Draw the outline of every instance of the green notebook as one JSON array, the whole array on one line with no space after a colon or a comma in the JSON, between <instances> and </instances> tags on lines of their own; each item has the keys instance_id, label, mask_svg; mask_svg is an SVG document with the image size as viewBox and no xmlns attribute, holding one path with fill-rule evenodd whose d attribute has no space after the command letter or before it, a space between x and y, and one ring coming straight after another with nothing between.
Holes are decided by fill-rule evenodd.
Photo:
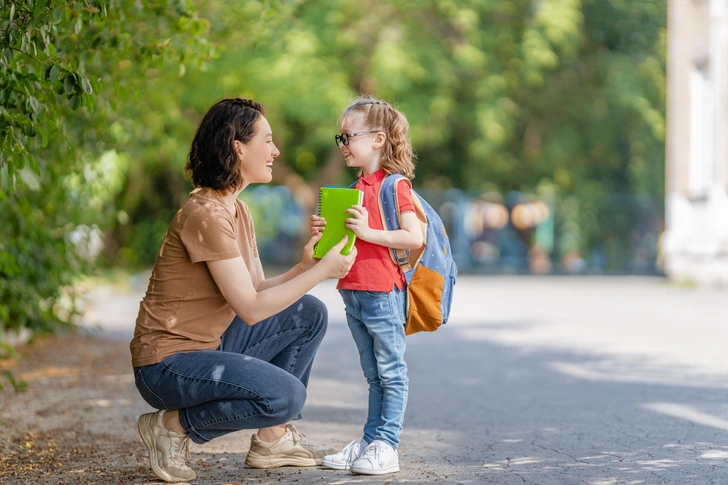
<instances>
[{"instance_id":1,"label":"green notebook","mask_svg":"<svg viewBox=\"0 0 728 485\"><path fill-rule=\"evenodd\" d=\"M340 242L344 235L348 235L349 239L341 254L348 255L354 245L356 237L353 232L345 227L345 219L350 216L345 211L354 205L361 205L363 200L363 192L357 189L338 187L321 187L317 214L326 220L326 225L321 238L314 248L314 258L321 258L335 245Z\"/></svg>"}]
</instances>

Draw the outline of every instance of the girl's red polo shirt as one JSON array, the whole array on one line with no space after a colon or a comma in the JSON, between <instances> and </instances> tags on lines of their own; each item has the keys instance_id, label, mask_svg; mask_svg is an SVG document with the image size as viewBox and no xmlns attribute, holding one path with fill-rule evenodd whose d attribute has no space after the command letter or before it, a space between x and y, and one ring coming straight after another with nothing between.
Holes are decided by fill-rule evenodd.
<instances>
[{"instance_id":1,"label":"girl's red polo shirt","mask_svg":"<svg viewBox=\"0 0 728 485\"><path fill-rule=\"evenodd\" d=\"M337 289L385 292L392 291L394 287L401 290L405 285L405 279L398 267L392 260L389 252L389 248L362 240L358 237L355 243L358 252L356 260L347 276L339 280ZM385 170L381 169L366 177L361 177L354 188L364 191L363 204L368 213L369 227L376 230L384 230L379 209L379 191L386 174ZM397 190L401 213L414 210L409 183L397 183Z\"/></svg>"}]
</instances>

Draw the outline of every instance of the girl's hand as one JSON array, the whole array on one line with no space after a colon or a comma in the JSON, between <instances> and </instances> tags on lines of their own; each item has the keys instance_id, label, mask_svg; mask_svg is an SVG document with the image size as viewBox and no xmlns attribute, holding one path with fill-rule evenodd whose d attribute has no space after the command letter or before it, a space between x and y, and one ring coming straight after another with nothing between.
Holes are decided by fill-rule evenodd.
<instances>
[{"instance_id":1,"label":"girl's hand","mask_svg":"<svg viewBox=\"0 0 728 485\"><path fill-rule=\"evenodd\" d=\"M368 235L371 230L368 221L368 211L363 206L355 205L345 211L353 217L346 218L346 226L353 231L356 236L364 240L369 240Z\"/></svg>"},{"instance_id":2,"label":"girl's hand","mask_svg":"<svg viewBox=\"0 0 728 485\"><path fill-rule=\"evenodd\" d=\"M357 252L356 247L353 247L350 253L346 256L339 254L344 248L349 237L345 235L340 242L333 246L321 260L320 264L322 264L326 266L328 270L328 277L340 279L347 275L356 258Z\"/></svg>"},{"instance_id":3,"label":"girl's hand","mask_svg":"<svg viewBox=\"0 0 728 485\"><path fill-rule=\"evenodd\" d=\"M319 232L312 236L304 247L302 260L300 264L303 270L305 271L309 269L319 262L319 260L313 257L314 247L317 242L321 239L323 233Z\"/></svg>"},{"instance_id":4,"label":"girl's hand","mask_svg":"<svg viewBox=\"0 0 728 485\"><path fill-rule=\"evenodd\" d=\"M326 222L324 218L317 215L311 215L309 221L309 228L312 235L320 234L325 228Z\"/></svg>"}]
</instances>

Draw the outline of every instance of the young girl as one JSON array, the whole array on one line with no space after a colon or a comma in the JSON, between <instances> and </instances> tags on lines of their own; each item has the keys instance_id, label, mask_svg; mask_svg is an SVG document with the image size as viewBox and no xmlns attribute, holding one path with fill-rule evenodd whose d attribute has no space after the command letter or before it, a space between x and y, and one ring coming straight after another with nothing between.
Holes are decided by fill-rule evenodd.
<instances>
[{"instance_id":1,"label":"young girl","mask_svg":"<svg viewBox=\"0 0 728 485\"><path fill-rule=\"evenodd\" d=\"M390 231L384 229L379 210L379 191L383 180L388 174L399 173L411 180L414 176L413 151L407 137L409 127L405 116L388 104L373 98L358 98L344 111L340 123L341 133L335 137L348 166L359 168L359 180L355 187L364 192L363 205L351 207L347 225L356 235L357 258L348 275L340 280L337 287L344 300L348 324L359 352L361 365L369 386L368 417L361 440L351 442L338 453L324 457L322 464L327 468L350 470L355 473L377 475L398 472L399 466L397 450L408 396L407 368L404 358L406 344L404 327L406 302L405 279L390 255L390 248L415 249L423 245L423 236L412 203L409 180L397 185L402 230ZM311 216L310 229L314 235L324 229L325 222L321 217Z\"/></svg>"}]
</instances>

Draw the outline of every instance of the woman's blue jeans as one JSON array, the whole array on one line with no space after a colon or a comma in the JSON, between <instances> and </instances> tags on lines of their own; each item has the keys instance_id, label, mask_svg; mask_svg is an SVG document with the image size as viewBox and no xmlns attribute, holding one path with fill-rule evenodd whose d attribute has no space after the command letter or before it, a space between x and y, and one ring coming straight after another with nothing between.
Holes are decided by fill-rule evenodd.
<instances>
[{"instance_id":1,"label":"woman's blue jeans","mask_svg":"<svg viewBox=\"0 0 728 485\"><path fill-rule=\"evenodd\" d=\"M321 301L310 295L306 295L289 308L252 326L248 326L237 316L223 335L219 349L175 354L156 364L134 368L136 385L144 400L154 408L179 411L179 419L186 432L195 443L205 443L215 438L238 430L263 428L282 424L300 417L306 398L306 389L314 357L327 329L327 309Z\"/></svg>"},{"instance_id":2,"label":"woman's blue jeans","mask_svg":"<svg viewBox=\"0 0 728 485\"><path fill-rule=\"evenodd\" d=\"M346 307L346 315L349 327L359 352L361 367L369 385L368 417L364 429L363 441L370 443L376 439L384 441L396 449L398 447L408 396L408 387L407 366L404 360L406 345L405 324L406 290L399 291L395 288L392 292L373 292L354 290L340 290Z\"/></svg>"}]
</instances>

